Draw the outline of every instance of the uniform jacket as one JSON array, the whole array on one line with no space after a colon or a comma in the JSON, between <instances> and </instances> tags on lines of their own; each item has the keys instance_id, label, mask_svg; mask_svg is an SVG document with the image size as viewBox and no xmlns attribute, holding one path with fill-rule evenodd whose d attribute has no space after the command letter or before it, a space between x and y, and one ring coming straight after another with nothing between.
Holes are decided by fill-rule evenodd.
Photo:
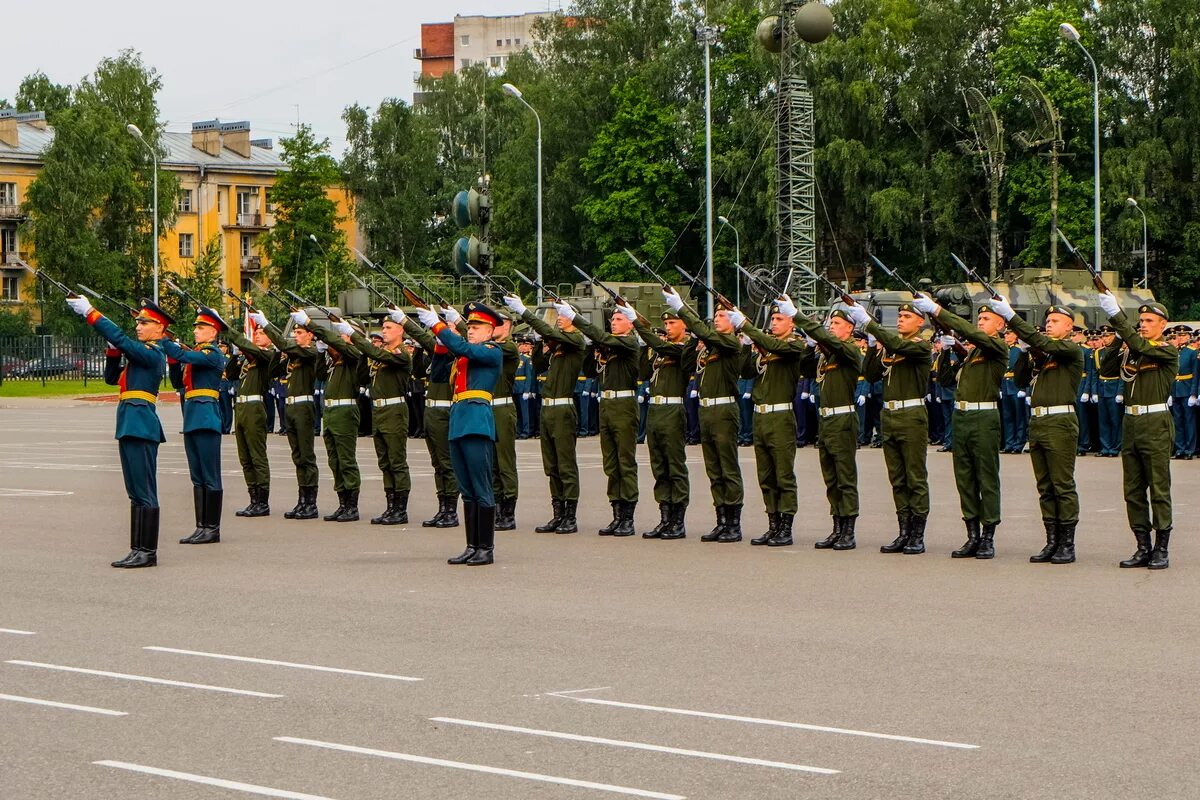
<instances>
[{"instance_id":1,"label":"uniform jacket","mask_svg":"<svg viewBox=\"0 0 1200 800\"><path fill-rule=\"evenodd\" d=\"M144 343L132 338L123 332L116 324L94 310L86 320L111 344L122 352L126 363L117 380L122 396L117 409L115 439L138 438L160 443L166 441L156 407L158 391L166 371L166 358L159 342ZM132 392L141 393L143 397L127 396Z\"/></svg>"},{"instance_id":2,"label":"uniform jacket","mask_svg":"<svg viewBox=\"0 0 1200 800\"><path fill-rule=\"evenodd\" d=\"M227 360L215 343L204 343L189 351L174 341L165 338L161 343L166 355L183 365L182 386L184 393L184 434L199 431L222 432L222 422L219 401L219 392Z\"/></svg>"},{"instance_id":3,"label":"uniform jacket","mask_svg":"<svg viewBox=\"0 0 1200 800\"><path fill-rule=\"evenodd\" d=\"M450 410L448 439L455 440L471 436L484 436L494 441L496 437L495 421L491 403L492 396L502 368L503 356L501 348L493 342L472 344L443 322L434 327L436 337L455 358L450 377L455 399Z\"/></svg>"},{"instance_id":4,"label":"uniform jacket","mask_svg":"<svg viewBox=\"0 0 1200 800\"><path fill-rule=\"evenodd\" d=\"M1188 347L1179 350L1178 371L1172 389L1172 397L1178 402L1196 394L1195 388L1196 384L1196 372L1198 364L1197 351Z\"/></svg>"}]
</instances>

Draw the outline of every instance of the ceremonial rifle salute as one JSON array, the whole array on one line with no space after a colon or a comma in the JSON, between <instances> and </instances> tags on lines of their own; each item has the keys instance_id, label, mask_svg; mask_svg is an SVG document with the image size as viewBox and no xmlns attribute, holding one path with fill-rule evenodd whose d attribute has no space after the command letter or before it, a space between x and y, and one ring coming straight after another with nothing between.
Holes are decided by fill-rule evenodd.
<instances>
[{"instance_id":1,"label":"ceremonial rifle salute","mask_svg":"<svg viewBox=\"0 0 1200 800\"><path fill-rule=\"evenodd\" d=\"M269 515L270 467L266 447L267 426L265 402L269 400L268 393L274 375L280 365L280 355L262 329L256 325L252 341L231 328L224 333L225 338L241 351L243 358L236 404L234 429L239 459L244 475L251 504L235 513L238 517L256 517Z\"/></svg>"},{"instance_id":2,"label":"ceremonial rifle salute","mask_svg":"<svg viewBox=\"0 0 1200 800\"><path fill-rule=\"evenodd\" d=\"M196 529L190 536L180 539L181 544L219 543L223 492L221 473L221 450L222 420L220 406L220 384L227 360L215 343L216 336L228 329L227 325L214 309L199 306L193 328L196 347L189 350L170 338L163 338L160 343L167 356L183 364L184 414L184 443L193 489Z\"/></svg>"},{"instance_id":3,"label":"ceremonial rifle salute","mask_svg":"<svg viewBox=\"0 0 1200 800\"><path fill-rule=\"evenodd\" d=\"M512 320L510 313L506 310L493 309L499 321L492 335L492 340L503 354L503 363L494 392L492 406L496 429L496 458L494 482L497 511L495 530L512 530L516 529L515 512L519 485L515 442L517 437L518 414L515 402L520 389L514 389L515 381L522 359L519 347L511 338Z\"/></svg>"},{"instance_id":4,"label":"ceremonial rifle salute","mask_svg":"<svg viewBox=\"0 0 1200 800\"><path fill-rule=\"evenodd\" d=\"M358 405L359 387L359 364L363 357L361 350L350 341L355 327L342 319L330 319L333 331L319 326L313 328L315 336L328 346L329 373L324 402L324 429L323 438L340 505L334 512L323 517L324 521L351 522L359 520L358 501L362 477L357 462L356 449L361 417ZM300 310L294 313L293 321L304 320L307 327L309 319L306 312Z\"/></svg>"},{"instance_id":5,"label":"ceremonial rifle salute","mask_svg":"<svg viewBox=\"0 0 1200 800\"><path fill-rule=\"evenodd\" d=\"M405 324L405 330L423 350L428 361L428 382L423 413L426 446L430 456L439 508L432 518L422 521L422 527L446 528L455 527L459 524L457 509L459 490L449 451L448 431L453 389L449 379L454 359L445 346L410 318Z\"/></svg>"},{"instance_id":6,"label":"ceremonial rifle salute","mask_svg":"<svg viewBox=\"0 0 1200 800\"><path fill-rule=\"evenodd\" d=\"M156 477L158 445L166 440L156 410L158 390L166 371L166 359L160 341L173 320L154 303L144 299L135 318L136 340L129 337L115 324L93 308L86 297L68 297L66 303L125 357L126 365L117 380L120 392L116 418L116 430L122 471L128 496L131 502L131 553L111 565L118 568L155 567L160 517Z\"/></svg>"}]
</instances>

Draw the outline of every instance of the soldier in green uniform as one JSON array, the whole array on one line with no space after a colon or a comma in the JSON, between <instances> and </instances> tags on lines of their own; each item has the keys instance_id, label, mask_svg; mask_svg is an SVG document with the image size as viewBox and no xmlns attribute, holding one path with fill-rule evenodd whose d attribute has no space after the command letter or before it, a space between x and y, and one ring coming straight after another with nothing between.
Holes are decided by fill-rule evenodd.
<instances>
[{"instance_id":1,"label":"soldier in green uniform","mask_svg":"<svg viewBox=\"0 0 1200 800\"><path fill-rule=\"evenodd\" d=\"M574 323L581 333L591 339L600 391L599 430L603 468L607 478L607 495L613 510L613 520L599 531L599 535L630 536L634 534L634 516L639 494L636 453L638 418L636 388L640 347L633 330L636 313L630 306L617 304L610 321L611 333L593 324L567 303L555 303L556 313ZM672 527L679 534L670 538L684 537L681 507L677 525Z\"/></svg>"},{"instance_id":2,"label":"soldier in green uniform","mask_svg":"<svg viewBox=\"0 0 1200 800\"><path fill-rule=\"evenodd\" d=\"M576 449L578 419L574 404L573 393L585 354L585 339L570 320L559 315L553 327L528 310L516 295L504 295L504 304L544 339L543 350L534 360L539 373L545 371L545 379L541 389L540 436L544 472L548 476L552 505L552 519L534 529L538 532L573 533L578 531L576 516L580 488Z\"/></svg>"},{"instance_id":3,"label":"soldier in green uniform","mask_svg":"<svg viewBox=\"0 0 1200 800\"><path fill-rule=\"evenodd\" d=\"M331 320L332 330L319 326L312 326L308 314L301 310L295 313L294 321L307 327L328 347L327 357L329 372L325 393L323 418L324 430L322 435L339 502L338 509L322 518L326 521L350 522L359 520L358 503L361 481L356 452L360 421L360 411L358 406L359 384L358 372L363 353L351 340L356 328L349 323L337 318Z\"/></svg>"},{"instance_id":4,"label":"soldier in green uniform","mask_svg":"<svg viewBox=\"0 0 1200 800\"><path fill-rule=\"evenodd\" d=\"M1139 306L1138 328L1136 332L1113 294L1106 292L1099 295L1099 304L1128 348L1126 355L1111 347L1105 353L1105 360L1111 367L1119 362L1122 376L1127 382L1125 412L1121 451L1127 516L1137 544L1136 553L1119 565L1124 568L1147 567L1155 570L1169 567L1168 546L1173 525L1170 464L1175 433L1173 418L1166 400L1171 396L1179 364L1179 349L1163 341L1168 318L1165 307L1155 302ZM1152 547L1150 533L1152 528L1157 533Z\"/></svg>"},{"instance_id":5,"label":"soldier in green uniform","mask_svg":"<svg viewBox=\"0 0 1200 800\"><path fill-rule=\"evenodd\" d=\"M411 486L410 471L407 463L408 411L405 393L411 379L412 358L404 346L405 313L396 306L391 306L382 324L378 346L356 330L351 336L351 342L370 360L372 419L372 435L385 493L386 507L384 513L369 520L372 525L397 525L408 523L407 507Z\"/></svg>"},{"instance_id":6,"label":"soldier in green uniform","mask_svg":"<svg viewBox=\"0 0 1200 800\"><path fill-rule=\"evenodd\" d=\"M314 388L318 363L323 360L313 341L313 332L293 319L291 338L285 337L280 329L270 323L261 311L253 311L250 316L280 352L286 356L286 368L288 376L288 395L286 399L286 431L298 482L298 501L294 508L283 513L286 519L315 519L319 513L316 504L319 485L319 476L314 446Z\"/></svg>"},{"instance_id":7,"label":"soldier in green uniform","mask_svg":"<svg viewBox=\"0 0 1200 800\"><path fill-rule=\"evenodd\" d=\"M656 527L643 533L643 538L677 539L686 536L684 521L690 495L689 476L686 462L684 396L691 375L696 370L697 340L689 332L678 311L671 308L661 315L665 338L658 336L644 317L637 315L634 324L639 334L653 353L650 369L650 382L646 426L646 441L654 482L654 494L660 510L660 522Z\"/></svg>"},{"instance_id":8,"label":"soldier in green uniform","mask_svg":"<svg viewBox=\"0 0 1200 800\"><path fill-rule=\"evenodd\" d=\"M794 469L797 427L793 403L801 369L815 357L802 337L795 333L794 315L784 314L775 306L770 317L770 333L763 332L748 322L739 310L730 311L731 323L752 341L755 358L747 364L746 373L757 375L752 394L755 415L753 437L758 479L769 523L766 532L750 541L752 545L789 546L793 544L792 524L798 508L797 485Z\"/></svg>"},{"instance_id":9,"label":"soldier in green uniform","mask_svg":"<svg viewBox=\"0 0 1200 800\"><path fill-rule=\"evenodd\" d=\"M744 363L745 349L731 321L729 309L717 308L711 326L686 305L678 293L663 289L664 304L677 313L687 327L705 346L704 354L697 358L697 386L700 404L699 416L702 453L716 515L716 524L710 532L701 536L703 542L734 543L742 540L741 515L744 502L744 490L738 451L738 436L741 425L741 415L738 399L738 384Z\"/></svg>"},{"instance_id":10,"label":"soldier in green uniform","mask_svg":"<svg viewBox=\"0 0 1200 800\"><path fill-rule=\"evenodd\" d=\"M1030 557L1030 562L1064 564L1075 561L1075 533L1079 518L1079 503L1075 477L1075 466L1079 436L1079 421L1076 415L1076 400L1084 372L1083 348L1071 340L1075 315L1065 306L1052 306L1046 310L1043 334L1018 315L1003 297L991 301L992 310L1007 320L1010 329L1032 348L1018 362L1015 372L1019 385L1032 383L1029 441L1031 459L1039 493L1041 512L1046 534L1046 544L1042 551Z\"/></svg>"},{"instance_id":11,"label":"soldier in green uniform","mask_svg":"<svg viewBox=\"0 0 1200 800\"><path fill-rule=\"evenodd\" d=\"M1001 426L998 398L1009 360L1009 348L1001 336L1006 323L986 302L979 307L975 326L941 307L929 297L921 295L914 299L914 306L947 328L957 333L974 346L964 359L958 375L958 385L953 414L954 447L952 452L955 478L967 535L966 543L950 555L955 558L990 559L994 557L994 535L1001 518L1000 468Z\"/></svg>"},{"instance_id":12,"label":"soldier in green uniform","mask_svg":"<svg viewBox=\"0 0 1200 800\"><path fill-rule=\"evenodd\" d=\"M495 449L494 490L496 505L495 530L512 530L516 529L515 512L518 494L518 477L515 442L518 434L518 412L514 401L523 388L515 383L522 358L518 345L512 338L512 317L508 311L491 309L498 320L492 334L492 341L504 356L492 402L496 436Z\"/></svg>"},{"instance_id":13,"label":"soldier in green uniform","mask_svg":"<svg viewBox=\"0 0 1200 800\"><path fill-rule=\"evenodd\" d=\"M450 380L454 358L443 344L413 320L407 319L404 330L424 350L428 363L428 380L425 397L424 424L426 445L434 472L435 488L438 500L438 510L432 518L422 521L422 527L447 528L459 526L458 507L459 488L450 455L449 434L449 422L453 391Z\"/></svg>"},{"instance_id":14,"label":"soldier in green uniform","mask_svg":"<svg viewBox=\"0 0 1200 800\"><path fill-rule=\"evenodd\" d=\"M881 438L898 521L898 535L893 542L880 548L883 553L919 554L925 552L924 537L930 506L926 459L929 438L928 415L924 400L932 364L932 345L919 336L925 322L924 315L910 303L903 303L898 307L897 332L887 331L859 305L852 306L849 311L856 324L866 324L866 333L882 343L883 349L871 348L864 365L864 377L869 382L884 381L884 389Z\"/></svg>"},{"instance_id":15,"label":"soldier in green uniform","mask_svg":"<svg viewBox=\"0 0 1200 800\"><path fill-rule=\"evenodd\" d=\"M280 365L280 355L263 329L255 325L252 341L231 327L224 334L225 338L242 352L243 360L236 403L234 431L239 459L244 475L251 504L235 513L237 517L256 517L269 515L270 467L266 447L266 405L272 380Z\"/></svg>"}]
</instances>

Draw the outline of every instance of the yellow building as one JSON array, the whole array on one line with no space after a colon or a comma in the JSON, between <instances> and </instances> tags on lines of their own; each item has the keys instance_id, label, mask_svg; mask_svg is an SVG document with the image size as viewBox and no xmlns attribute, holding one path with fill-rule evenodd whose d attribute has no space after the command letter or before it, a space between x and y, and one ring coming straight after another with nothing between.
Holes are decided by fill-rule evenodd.
<instances>
[{"instance_id":1,"label":"yellow building","mask_svg":"<svg viewBox=\"0 0 1200 800\"><path fill-rule=\"evenodd\" d=\"M206 243L216 236L221 240L223 286L245 292L252 278L257 280L267 263L260 250L260 239L275 223L269 192L279 171L288 169L268 139L252 139L249 122L222 123L217 120L193 123L191 133L164 132L159 139L166 154L160 161L160 168L175 173L182 189L174 228L162 231L159 245L161 269L187 276ZM21 114L0 109L0 310L21 310L27 302L32 313L37 316L36 296L28 273L16 265L16 257L34 264L37 259L20 228L24 220L20 208L29 186L41 168L41 155L54 137L41 113ZM343 187L329 187L327 194L336 204L348 247L359 246L349 193Z\"/></svg>"}]
</instances>

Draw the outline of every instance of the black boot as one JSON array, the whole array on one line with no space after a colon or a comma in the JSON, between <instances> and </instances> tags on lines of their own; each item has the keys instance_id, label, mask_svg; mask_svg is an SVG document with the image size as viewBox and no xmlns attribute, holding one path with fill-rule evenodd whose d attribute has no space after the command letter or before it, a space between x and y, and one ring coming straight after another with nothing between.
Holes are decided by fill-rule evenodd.
<instances>
[{"instance_id":1,"label":"black boot","mask_svg":"<svg viewBox=\"0 0 1200 800\"><path fill-rule=\"evenodd\" d=\"M771 539L775 536L778 531L779 525L779 514L770 511L767 516L769 521L768 528L762 535L751 540L751 545L767 545Z\"/></svg>"},{"instance_id":2,"label":"black boot","mask_svg":"<svg viewBox=\"0 0 1200 800\"><path fill-rule=\"evenodd\" d=\"M360 520L358 508L358 502L360 490L346 490L346 502L345 507L342 513L338 515L334 521L339 522L351 522Z\"/></svg>"},{"instance_id":3,"label":"black boot","mask_svg":"<svg viewBox=\"0 0 1200 800\"><path fill-rule=\"evenodd\" d=\"M241 516L250 517L270 516L269 499L269 486L259 486L254 488L251 494L252 498L252 504L242 512L238 512Z\"/></svg>"},{"instance_id":4,"label":"black boot","mask_svg":"<svg viewBox=\"0 0 1200 800\"><path fill-rule=\"evenodd\" d=\"M514 514L515 514L515 498L509 497L497 498L497 508L495 526L495 530L514 530L516 526Z\"/></svg>"},{"instance_id":5,"label":"black boot","mask_svg":"<svg viewBox=\"0 0 1200 800\"><path fill-rule=\"evenodd\" d=\"M445 513L441 521L433 527L442 528L447 528L458 527L460 523L458 511L458 495L447 495L445 499L446 503Z\"/></svg>"},{"instance_id":6,"label":"black boot","mask_svg":"<svg viewBox=\"0 0 1200 800\"><path fill-rule=\"evenodd\" d=\"M235 512L235 516L243 517L254 516L253 512L258 504L258 487L251 486L247 489L249 497L249 502L246 507Z\"/></svg>"},{"instance_id":7,"label":"black boot","mask_svg":"<svg viewBox=\"0 0 1200 800\"><path fill-rule=\"evenodd\" d=\"M564 509L564 502L560 499L556 498L552 498L552 518L542 525L536 527L535 532L543 533L556 531L562 521Z\"/></svg>"},{"instance_id":8,"label":"black boot","mask_svg":"<svg viewBox=\"0 0 1200 800\"><path fill-rule=\"evenodd\" d=\"M636 503L628 501L621 501L620 506L620 515L617 528L613 532L612 536L623 537L633 536L636 532L634 522Z\"/></svg>"},{"instance_id":9,"label":"black boot","mask_svg":"<svg viewBox=\"0 0 1200 800\"><path fill-rule=\"evenodd\" d=\"M965 523L967 534L967 540L962 547L956 550L951 553L952 558L968 558L975 557L980 546L981 532L980 521L977 519L966 519Z\"/></svg>"},{"instance_id":10,"label":"black boot","mask_svg":"<svg viewBox=\"0 0 1200 800\"><path fill-rule=\"evenodd\" d=\"M140 538L140 533L143 519L140 510L140 506L131 504L130 511L130 551L125 557L111 563L111 567L122 568L128 566L130 561L134 558Z\"/></svg>"},{"instance_id":11,"label":"black boot","mask_svg":"<svg viewBox=\"0 0 1200 800\"><path fill-rule=\"evenodd\" d=\"M1143 531L1133 530L1137 546L1136 551L1130 558L1119 563L1120 568L1137 568L1146 567L1150 561L1151 551L1153 548L1149 531Z\"/></svg>"},{"instance_id":12,"label":"black boot","mask_svg":"<svg viewBox=\"0 0 1200 800\"><path fill-rule=\"evenodd\" d=\"M466 564L475 554L477 543L476 527L477 523L477 506L472 502L464 501L463 515L464 519L467 545L465 550L458 556L448 559L447 563L453 565Z\"/></svg>"},{"instance_id":13,"label":"black boot","mask_svg":"<svg viewBox=\"0 0 1200 800\"><path fill-rule=\"evenodd\" d=\"M1030 556L1029 561L1033 563L1048 563L1058 548L1059 534L1058 522L1054 520L1043 520L1046 536L1046 544L1042 550L1037 554Z\"/></svg>"},{"instance_id":14,"label":"black boot","mask_svg":"<svg viewBox=\"0 0 1200 800\"><path fill-rule=\"evenodd\" d=\"M740 542L742 539L742 533L740 521L742 505L725 505L725 515L726 527L724 532L720 536L718 540L721 543L727 543Z\"/></svg>"},{"instance_id":15,"label":"black boot","mask_svg":"<svg viewBox=\"0 0 1200 800\"><path fill-rule=\"evenodd\" d=\"M220 543L220 525L223 502L223 490L204 490L203 530L191 538L188 543L194 544Z\"/></svg>"},{"instance_id":16,"label":"black boot","mask_svg":"<svg viewBox=\"0 0 1200 800\"><path fill-rule=\"evenodd\" d=\"M491 565L494 561L494 523L496 510L494 506L477 506L475 527L476 535L476 550L466 563L469 566Z\"/></svg>"},{"instance_id":17,"label":"black boot","mask_svg":"<svg viewBox=\"0 0 1200 800\"><path fill-rule=\"evenodd\" d=\"M1154 570L1166 569L1169 565L1168 550L1171 529L1157 530L1156 541L1150 559L1147 565L1149 569Z\"/></svg>"},{"instance_id":18,"label":"black boot","mask_svg":"<svg viewBox=\"0 0 1200 800\"><path fill-rule=\"evenodd\" d=\"M1058 548L1049 561L1054 564L1067 564L1076 561L1075 542L1075 535L1077 523L1065 523L1059 522L1059 539Z\"/></svg>"},{"instance_id":19,"label":"black boot","mask_svg":"<svg viewBox=\"0 0 1200 800\"><path fill-rule=\"evenodd\" d=\"M898 512L897 516L899 532L898 535L891 544L880 547L880 553L897 553L902 552L908 541L911 531L911 518L907 512Z\"/></svg>"},{"instance_id":20,"label":"black boot","mask_svg":"<svg viewBox=\"0 0 1200 800\"><path fill-rule=\"evenodd\" d=\"M833 523L832 532L824 539L814 543L814 549L832 549L835 543L841 538L844 518L840 516L833 516Z\"/></svg>"},{"instance_id":21,"label":"black boot","mask_svg":"<svg viewBox=\"0 0 1200 800\"><path fill-rule=\"evenodd\" d=\"M923 554L925 550L924 538L927 518L914 515L910 516L910 534L907 542L903 549L903 554Z\"/></svg>"},{"instance_id":22,"label":"black boot","mask_svg":"<svg viewBox=\"0 0 1200 800\"><path fill-rule=\"evenodd\" d=\"M727 530L726 511L727 506L719 505L715 507L716 517L716 525L710 532L701 536L700 540L703 542L715 542L719 541L721 535Z\"/></svg>"},{"instance_id":23,"label":"black boot","mask_svg":"<svg viewBox=\"0 0 1200 800\"><path fill-rule=\"evenodd\" d=\"M834 543L833 548L836 551L851 550L856 548L856 516L842 517L842 532L837 542Z\"/></svg>"},{"instance_id":24,"label":"black boot","mask_svg":"<svg viewBox=\"0 0 1200 800\"><path fill-rule=\"evenodd\" d=\"M604 527L598 530L598 534L602 536L607 536L612 535L619 525L622 514L622 502L618 500L610 501L613 514L612 520Z\"/></svg>"},{"instance_id":25,"label":"black boot","mask_svg":"<svg viewBox=\"0 0 1200 800\"><path fill-rule=\"evenodd\" d=\"M438 495L438 510L432 518L422 521L422 527L432 527L437 528L444 527L443 523L449 511L450 506L448 500L452 499L444 495Z\"/></svg>"},{"instance_id":26,"label":"black boot","mask_svg":"<svg viewBox=\"0 0 1200 800\"><path fill-rule=\"evenodd\" d=\"M306 487L298 487L298 497L297 504L290 510L284 512L282 516L286 519L296 519L303 512L306 505Z\"/></svg>"},{"instance_id":27,"label":"black boot","mask_svg":"<svg viewBox=\"0 0 1200 800\"><path fill-rule=\"evenodd\" d=\"M395 504L393 514L390 520L384 524L396 525L403 524L407 524L409 520L407 509L409 495L409 491L396 490L395 495Z\"/></svg>"},{"instance_id":28,"label":"black boot","mask_svg":"<svg viewBox=\"0 0 1200 800\"><path fill-rule=\"evenodd\" d=\"M577 532L578 528L576 517L577 509L577 500L563 500L563 516L558 527L555 529L555 533L562 534L569 534Z\"/></svg>"},{"instance_id":29,"label":"black boot","mask_svg":"<svg viewBox=\"0 0 1200 800\"><path fill-rule=\"evenodd\" d=\"M127 568L139 568L156 566L157 560L156 555L159 533L160 509L156 507L138 507L142 518L138 535L138 539L133 552L128 560L123 566Z\"/></svg>"},{"instance_id":30,"label":"black boot","mask_svg":"<svg viewBox=\"0 0 1200 800\"><path fill-rule=\"evenodd\" d=\"M687 503L673 503L669 505L671 509L670 516L670 524L668 528L663 531L659 538L663 540L672 540L686 538L685 518L687 506Z\"/></svg>"},{"instance_id":31,"label":"black boot","mask_svg":"<svg viewBox=\"0 0 1200 800\"><path fill-rule=\"evenodd\" d=\"M325 515L323 518L324 521L336 521L346 511L347 492L344 490L337 492L339 503L337 509L330 514Z\"/></svg>"},{"instance_id":32,"label":"black boot","mask_svg":"<svg viewBox=\"0 0 1200 800\"><path fill-rule=\"evenodd\" d=\"M370 520L370 524L374 525L395 524L388 521L395 511L395 490L385 490L386 508L382 514Z\"/></svg>"},{"instance_id":33,"label":"black boot","mask_svg":"<svg viewBox=\"0 0 1200 800\"><path fill-rule=\"evenodd\" d=\"M794 515L780 512L777 516L778 518L778 525L776 533L767 543L768 546L773 547L789 546L793 544L792 528Z\"/></svg>"},{"instance_id":34,"label":"black boot","mask_svg":"<svg viewBox=\"0 0 1200 800\"><path fill-rule=\"evenodd\" d=\"M642 533L642 538L649 539L660 538L664 530L669 527L671 520L671 505L668 503L659 503L660 517L659 523L652 529Z\"/></svg>"},{"instance_id":35,"label":"black boot","mask_svg":"<svg viewBox=\"0 0 1200 800\"><path fill-rule=\"evenodd\" d=\"M194 531L188 536L179 539L179 544L190 544L196 537L200 535L204 527L203 509L204 503L204 487L193 485L193 501L196 527Z\"/></svg>"},{"instance_id":36,"label":"black boot","mask_svg":"<svg viewBox=\"0 0 1200 800\"><path fill-rule=\"evenodd\" d=\"M308 486L300 489L303 500L303 507L299 510L294 518L304 520L318 518L319 512L316 504L318 492L318 486Z\"/></svg>"},{"instance_id":37,"label":"black boot","mask_svg":"<svg viewBox=\"0 0 1200 800\"><path fill-rule=\"evenodd\" d=\"M995 558L994 539L997 526L995 523L984 523L982 526L978 548L975 557L984 560Z\"/></svg>"}]
</instances>

